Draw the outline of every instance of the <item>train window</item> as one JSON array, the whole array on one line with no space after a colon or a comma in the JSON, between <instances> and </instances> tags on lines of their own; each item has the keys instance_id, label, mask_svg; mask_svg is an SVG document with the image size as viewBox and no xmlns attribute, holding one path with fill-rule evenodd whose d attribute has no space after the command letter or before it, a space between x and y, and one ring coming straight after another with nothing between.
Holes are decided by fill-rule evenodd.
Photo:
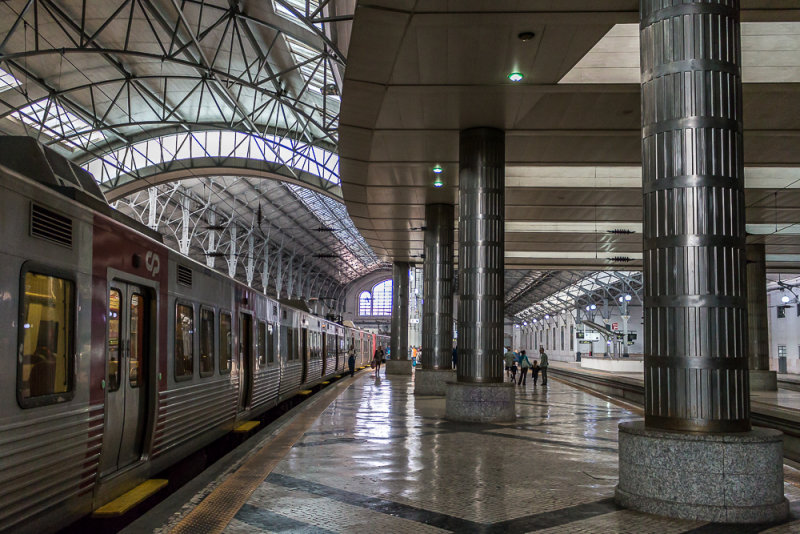
<instances>
[{"instance_id":1,"label":"train window","mask_svg":"<svg viewBox=\"0 0 800 534\"><path fill-rule=\"evenodd\" d=\"M219 365L220 373L230 373L232 366L232 356L233 352L232 347L232 323L231 314L227 312L222 312L220 315L220 356Z\"/></svg>"},{"instance_id":2,"label":"train window","mask_svg":"<svg viewBox=\"0 0 800 534\"><path fill-rule=\"evenodd\" d=\"M287 357L286 358L288 362L294 359L294 351L295 353L294 344L295 346L294 339L294 330L291 328L287 328L286 335L287 339L286 340L286 353Z\"/></svg>"},{"instance_id":3,"label":"train window","mask_svg":"<svg viewBox=\"0 0 800 534\"><path fill-rule=\"evenodd\" d=\"M108 391L113 392L118 390L120 385L120 369L119 365L120 347L121 301L121 295L119 289L112 289L109 291L108 314L108 333L107 356L107 382L106 386Z\"/></svg>"},{"instance_id":4,"label":"train window","mask_svg":"<svg viewBox=\"0 0 800 534\"><path fill-rule=\"evenodd\" d=\"M268 338L267 343L267 361L268 365L272 365L275 361L275 346L276 338L274 328L272 324L267 324L267 334Z\"/></svg>"},{"instance_id":5,"label":"train window","mask_svg":"<svg viewBox=\"0 0 800 534\"><path fill-rule=\"evenodd\" d=\"M129 319L130 323L129 342L129 383L132 388L138 388L141 382L142 364L142 354L145 341L145 330L146 326L145 321L145 301L143 295L136 293L130 294L130 315Z\"/></svg>"},{"instance_id":6,"label":"train window","mask_svg":"<svg viewBox=\"0 0 800 534\"><path fill-rule=\"evenodd\" d=\"M259 363L261 366L266 365L267 339L266 330L266 326L264 322L260 321L258 322L257 335L258 351Z\"/></svg>"},{"instance_id":7,"label":"train window","mask_svg":"<svg viewBox=\"0 0 800 534\"><path fill-rule=\"evenodd\" d=\"M177 303L176 308L174 366L175 380L183 380L191 378L193 374L194 325L193 307L190 305Z\"/></svg>"},{"instance_id":8,"label":"train window","mask_svg":"<svg viewBox=\"0 0 800 534\"><path fill-rule=\"evenodd\" d=\"M215 358L214 357L214 327L215 317L214 310L209 308L201 307L200 328L200 350L199 371L200 377L207 377L213 375Z\"/></svg>"},{"instance_id":9,"label":"train window","mask_svg":"<svg viewBox=\"0 0 800 534\"><path fill-rule=\"evenodd\" d=\"M20 331L22 354L18 371L18 401L23 408L69 400L68 394L72 392L74 361L73 342L74 320L74 282L63 278L30 272L24 272L24 295L21 300L22 318Z\"/></svg>"}]
</instances>

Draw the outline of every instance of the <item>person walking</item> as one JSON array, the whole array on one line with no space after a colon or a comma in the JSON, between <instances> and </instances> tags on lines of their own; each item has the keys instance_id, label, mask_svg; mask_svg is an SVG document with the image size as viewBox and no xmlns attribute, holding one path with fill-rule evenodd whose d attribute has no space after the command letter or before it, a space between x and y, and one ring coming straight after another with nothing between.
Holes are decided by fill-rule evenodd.
<instances>
[{"instance_id":1,"label":"person walking","mask_svg":"<svg viewBox=\"0 0 800 534\"><path fill-rule=\"evenodd\" d=\"M452 367L454 370L457 369L457 347L454 347L452 353Z\"/></svg>"},{"instance_id":2,"label":"person walking","mask_svg":"<svg viewBox=\"0 0 800 534\"><path fill-rule=\"evenodd\" d=\"M547 369L549 365L548 355L546 353L543 346L541 344L539 349L540 355L540 364L542 376L542 385L545 386L547 385Z\"/></svg>"},{"instance_id":3,"label":"person walking","mask_svg":"<svg viewBox=\"0 0 800 534\"><path fill-rule=\"evenodd\" d=\"M348 364L350 376L352 377L354 376L356 360L355 355L355 349L352 343L348 351Z\"/></svg>"},{"instance_id":4,"label":"person walking","mask_svg":"<svg viewBox=\"0 0 800 534\"><path fill-rule=\"evenodd\" d=\"M510 351L506 351L504 354L505 368L507 377L510 377L512 382L516 381L515 380L515 372L516 370L514 358L514 354Z\"/></svg>"},{"instance_id":5,"label":"person walking","mask_svg":"<svg viewBox=\"0 0 800 534\"><path fill-rule=\"evenodd\" d=\"M526 354L526 350L522 350L520 354L520 366L521 372L519 380L517 385L526 386L526 378L528 370L531 366L531 364Z\"/></svg>"},{"instance_id":6,"label":"person walking","mask_svg":"<svg viewBox=\"0 0 800 534\"><path fill-rule=\"evenodd\" d=\"M379 372L383 356L383 349L379 346L374 353L372 362L372 366L375 370L376 376Z\"/></svg>"},{"instance_id":7,"label":"person walking","mask_svg":"<svg viewBox=\"0 0 800 534\"><path fill-rule=\"evenodd\" d=\"M538 379L541 368L539 365L538 360L534 360L533 365L531 368L531 373L533 381L533 383L534 389L537 385Z\"/></svg>"}]
</instances>

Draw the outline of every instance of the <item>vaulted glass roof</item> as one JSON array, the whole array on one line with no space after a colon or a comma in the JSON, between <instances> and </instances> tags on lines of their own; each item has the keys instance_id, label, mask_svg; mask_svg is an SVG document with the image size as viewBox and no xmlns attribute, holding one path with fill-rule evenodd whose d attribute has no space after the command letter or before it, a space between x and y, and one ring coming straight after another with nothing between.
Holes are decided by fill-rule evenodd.
<instances>
[{"instance_id":1,"label":"vaulted glass roof","mask_svg":"<svg viewBox=\"0 0 800 534\"><path fill-rule=\"evenodd\" d=\"M34 136L92 173L110 199L141 219L151 213L194 211L183 204L203 206L203 217L189 217L190 225L211 226L205 215L226 220L226 230L207 234L241 248L242 228L256 241L256 250L269 250L266 233L250 228L237 212L237 201L253 210L286 202L286 194L305 209L298 228L288 225L293 237L281 250L290 257L301 258L305 269L343 284L381 265L355 227L341 202L337 131L345 56L339 49L336 23L353 17L336 2L309 0L76 0L46 1L12 0L0 3L0 131L6 134ZM186 217L167 217L168 227L158 226L167 235L180 235ZM203 196L198 188L209 179L219 194ZM320 245L317 227L332 227ZM265 188L264 177L283 185ZM185 239L176 248L194 250ZM248 264L237 261L238 276ZM328 256L341 255L342 266ZM247 278L254 279L252 266Z\"/></svg>"}]
</instances>

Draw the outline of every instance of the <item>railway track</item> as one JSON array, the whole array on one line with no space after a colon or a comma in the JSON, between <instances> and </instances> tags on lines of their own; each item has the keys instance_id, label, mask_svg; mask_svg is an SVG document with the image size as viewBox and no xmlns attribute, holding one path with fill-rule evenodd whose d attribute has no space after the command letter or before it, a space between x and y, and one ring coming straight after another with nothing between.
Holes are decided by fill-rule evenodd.
<instances>
[{"instance_id":1,"label":"railway track","mask_svg":"<svg viewBox=\"0 0 800 534\"><path fill-rule=\"evenodd\" d=\"M642 409L644 402L644 386L641 380L627 376L616 377L588 370L580 370L551 366L547 371L552 377L574 386L599 394L612 400L616 400ZM784 458L800 464L800 411L776 406L762 401L751 399L751 421L754 426L772 428L781 431L784 436ZM779 379L779 388L800 391L800 383Z\"/></svg>"}]
</instances>

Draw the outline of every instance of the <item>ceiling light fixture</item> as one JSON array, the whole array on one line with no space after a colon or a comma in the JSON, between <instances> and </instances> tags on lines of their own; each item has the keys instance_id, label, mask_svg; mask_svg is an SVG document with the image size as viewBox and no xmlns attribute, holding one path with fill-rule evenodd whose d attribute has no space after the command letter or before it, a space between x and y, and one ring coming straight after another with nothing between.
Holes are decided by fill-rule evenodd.
<instances>
[{"instance_id":1,"label":"ceiling light fixture","mask_svg":"<svg viewBox=\"0 0 800 534\"><path fill-rule=\"evenodd\" d=\"M439 188L443 186L444 185L442 179L437 176L433 183L433 186L437 188Z\"/></svg>"},{"instance_id":2,"label":"ceiling light fixture","mask_svg":"<svg viewBox=\"0 0 800 534\"><path fill-rule=\"evenodd\" d=\"M523 41L528 41L534 38L535 37L535 33L531 31L526 31L518 34L518 39L522 40Z\"/></svg>"},{"instance_id":3,"label":"ceiling light fixture","mask_svg":"<svg viewBox=\"0 0 800 534\"><path fill-rule=\"evenodd\" d=\"M509 80L513 82L517 82L521 81L524 77L523 73L517 72L512 72L507 75L507 76Z\"/></svg>"},{"instance_id":4,"label":"ceiling light fixture","mask_svg":"<svg viewBox=\"0 0 800 534\"><path fill-rule=\"evenodd\" d=\"M440 175L443 171L443 169L440 164L436 164L432 169L433 172L438 175L439 173Z\"/></svg>"}]
</instances>

